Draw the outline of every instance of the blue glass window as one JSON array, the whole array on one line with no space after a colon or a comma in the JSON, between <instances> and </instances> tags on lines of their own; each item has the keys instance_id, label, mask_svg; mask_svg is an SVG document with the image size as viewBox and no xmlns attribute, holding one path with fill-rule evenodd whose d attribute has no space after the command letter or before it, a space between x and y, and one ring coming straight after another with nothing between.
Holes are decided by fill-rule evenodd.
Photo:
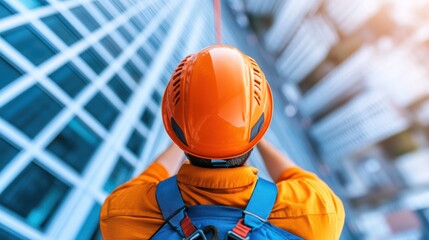
<instances>
[{"instance_id":1,"label":"blue glass window","mask_svg":"<svg viewBox=\"0 0 429 240\"><path fill-rule=\"evenodd\" d=\"M19 235L15 232L2 225L0 225L0 239L9 240L24 240L25 238Z\"/></svg>"},{"instance_id":2,"label":"blue glass window","mask_svg":"<svg viewBox=\"0 0 429 240\"><path fill-rule=\"evenodd\" d=\"M148 108L146 108L143 113L140 119L148 128L151 128L154 122L155 116L155 114Z\"/></svg>"},{"instance_id":3,"label":"blue glass window","mask_svg":"<svg viewBox=\"0 0 429 240\"><path fill-rule=\"evenodd\" d=\"M0 171L20 152L20 150L19 148L8 141L1 135L0 136Z\"/></svg>"},{"instance_id":4,"label":"blue glass window","mask_svg":"<svg viewBox=\"0 0 429 240\"><path fill-rule=\"evenodd\" d=\"M112 4L115 5L117 10L121 13L122 13L127 9L118 1L114 0L110 2L114 3Z\"/></svg>"},{"instance_id":5,"label":"blue glass window","mask_svg":"<svg viewBox=\"0 0 429 240\"><path fill-rule=\"evenodd\" d=\"M0 204L16 214L23 218L26 223L38 229L45 230L57 210L71 188L56 178L47 171L38 165L32 162L21 172L18 176L0 195Z\"/></svg>"},{"instance_id":6,"label":"blue glass window","mask_svg":"<svg viewBox=\"0 0 429 240\"><path fill-rule=\"evenodd\" d=\"M74 97L86 86L89 81L72 63L67 63L61 67L54 72L49 75L49 79L50 78L72 97Z\"/></svg>"},{"instance_id":7,"label":"blue glass window","mask_svg":"<svg viewBox=\"0 0 429 240\"><path fill-rule=\"evenodd\" d=\"M91 47L81 54L80 57L98 74L100 74L107 66L107 62Z\"/></svg>"},{"instance_id":8,"label":"blue glass window","mask_svg":"<svg viewBox=\"0 0 429 240\"><path fill-rule=\"evenodd\" d=\"M67 45L71 45L76 42L83 37L82 36L62 15L58 13L41 19L48 27L64 41Z\"/></svg>"},{"instance_id":9,"label":"blue glass window","mask_svg":"<svg viewBox=\"0 0 429 240\"><path fill-rule=\"evenodd\" d=\"M126 160L121 157L120 157L117 162L111 174L106 182L103 187L105 191L110 193L120 185L124 183L130 179L132 175L134 169Z\"/></svg>"},{"instance_id":10,"label":"blue glass window","mask_svg":"<svg viewBox=\"0 0 429 240\"><path fill-rule=\"evenodd\" d=\"M130 43L133 39L132 35L126 30L124 26L122 26L118 28L119 33L123 36L128 43Z\"/></svg>"},{"instance_id":11,"label":"blue glass window","mask_svg":"<svg viewBox=\"0 0 429 240\"><path fill-rule=\"evenodd\" d=\"M101 232L99 228L99 218L101 209L101 205L97 203L95 203L91 209L77 236L76 239L100 240L102 240Z\"/></svg>"},{"instance_id":12,"label":"blue glass window","mask_svg":"<svg viewBox=\"0 0 429 240\"><path fill-rule=\"evenodd\" d=\"M109 36L106 36L100 41L102 45L106 48L108 52L112 54L112 56L116 57L120 54L122 50L120 46Z\"/></svg>"},{"instance_id":13,"label":"blue glass window","mask_svg":"<svg viewBox=\"0 0 429 240\"><path fill-rule=\"evenodd\" d=\"M39 7L48 5L48 2L44 0L19 0L22 4L26 6L27 8L32 9Z\"/></svg>"},{"instance_id":14,"label":"blue glass window","mask_svg":"<svg viewBox=\"0 0 429 240\"><path fill-rule=\"evenodd\" d=\"M148 54L146 50L144 50L141 46L137 52L137 53L143 61L144 63L145 61L146 66L149 66L152 60L152 57Z\"/></svg>"},{"instance_id":15,"label":"blue glass window","mask_svg":"<svg viewBox=\"0 0 429 240\"><path fill-rule=\"evenodd\" d=\"M137 130L133 130L135 131L132 133L130 138L127 144L127 148L133 152L137 157L139 157L141 153L146 140Z\"/></svg>"},{"instance_id":16,"label":"blue glass window","mask_svg":"<svg viewBox=\"0 0 429 240\"><path fill-rule=\"evenodd\" d=\"M125 103L126 103L131 95L132 91L131 90L122 80L118 75L115 75L110 81L108 84L108 85L117 96Z\"/></svg>"},{"instance_id":17,"label":"blue glass window","mask_svg":"<svg viewBox=\"0 0 429 240\"><path fill-rule=\"evenodd\" d=\"M153 47L153 49L158 50L161 44L161 42L155 34L154 34L147 40L149 41L149 45Z\"/></svg>"},{"instance_id":18,"label":"blue glass window","mask_svg":"<svg viewBox=\"0 0 429 240\"><path fill-rule=\"evenodd\" d=\"M9 122L31 138L35 137L60 111L64 106L58 102L41 88L38 84L36 84L20 95L12 100L0 109L0 116Z\"/></svg>"},{"instance_id":19,"label":"blue glass window","mask_svg":"<svg viewBox=\"0 0 429 240\"><path fill-rule=\"evenodd\" d=\"M110 129L119 112L110 102L109 100L105 98L102 94L98 93L89 102L86 106L85 109L95 117L105 128Z\"/></svg>"},{"instance_id":20,"label":"blue glass window","mask_svg":"<svg viewBox=\"0 0 429 240\"><path fill-rule=\"evenodd\" d=\"M76 118L75 118L68 123L68 124L56 138L49 145L47 149L56 155L60 159L68 164L74 169L80 173L81 173L86 166L90 159L94 154L96 150L99 146L101 141L100 137L95 133L87 126L83 122Z\"/></svg>"},{"instance_id":21,"label":"blue glass window","mask_svg":"<svg viewBox=\"0 0 429 240\"><path fill-rule=\"evenodd\" d=\"M140 31L142 31L144 28L143 24L140 24L142 23L138 20L137 19L135 15L134 17L130 19L131 23L135 26L134 27Z\"/></svg>"},{"instance_id":22,"label":"blue glass window","mask_svg":"<svg viewBox=\"0 0 429 240\"><path fill-rule=\"evenodd\" d=\"M138 83L140 82L143 75L143 74L131 60L129 60L124 66L125 69L136 83Z\"/></svg>"},{"instance_id":23,"label":"blue glass window","mask_svg":"<svg viewBox=\"0 0 429 240\"><path fill-rule=\"evenodd\" d=\"M114 19L113 18L112 12L111 12L105 8L101 2L102 1L95 1L94 4L106 18L106 19L110 20Z\"/></svg>"},{"instance_id":24,"label":"blue glass window","mask_svg":"<svg viewBox=\"0 0 429 240\"><path fill-rule=\"evenodd\" d=\"M52 46L44 40L38 32L27 24L26 24L1 33L0 36L2 37L10 44L33 63L36 65L40 64L56 54L58 51Z\"/></svg>"},{"instance_id":25,"label":"blue glass window","mask_svg":"<svg viewBox=\"0 0 429 240\"><path fill-rule=\"evenodd\" d=\"M15 13L15 11L14 11L5 4L7 3L1 3L0 1L0 18L3 18L10 15Z\"/></svg>"},{"instance_id":26,"label":"blue glass window","mask_svg":"<svg viewBox=\"0 0 429 240\"><path fill-rule=\"evenodd\" d=\"M86 27L89 31L93 31L99 28L100 26L100 25L91 15L83 6L78 6L71 10L71 11Z\"/></svg>"},{"instance_id":27,"label":"blue glass window","mask_svg":"<svg viewBox=\"0 0 429 240\"><path fill-rule=\"evenodd\" d=\"M160 94L159 95L158 91L155 90L152 95L152 98L155 102L156 103L159 105L161 102L162 98Z\"/></svg>"},{"instance_id":28,"label":"blue glass window","mask_svg":"<svg viewBox=\"0 0 429 240\"><path fill-rule=\"evenodd\" d=\"M16 67L7 60L0 54L0 71L1 75L0 82L0 89L6 86L13 81L18 78L22 75L22 72Z\"/></svg>"}]
</instances>

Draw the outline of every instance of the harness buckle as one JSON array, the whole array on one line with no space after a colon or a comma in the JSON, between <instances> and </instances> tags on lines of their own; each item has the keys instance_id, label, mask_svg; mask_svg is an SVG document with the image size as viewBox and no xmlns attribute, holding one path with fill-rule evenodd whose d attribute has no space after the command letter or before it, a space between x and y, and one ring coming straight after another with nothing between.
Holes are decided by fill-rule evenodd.
<instances>
[{"instance_id":1,"label":"harness buckle","mask_svg":"<svg viewBox=\"0 0 429 240\"><path fill-rule=\"evenodd\" d=\"M182 239L183 240L207 240L207 239L203 231L199 229L199 230L194 231L190 236Z\"/></svg>"},{"instance_id":2,"label":"harness buckle","mask_svg":"<svg viewBox=\"0 0 429 240\"><path fill-rule=\"evenodd\" d=\"M236 233L232 231L228 231L226 238L226 240L247 240L250 238L247 236L244 238Z\"/></svg>"}]
</instances>

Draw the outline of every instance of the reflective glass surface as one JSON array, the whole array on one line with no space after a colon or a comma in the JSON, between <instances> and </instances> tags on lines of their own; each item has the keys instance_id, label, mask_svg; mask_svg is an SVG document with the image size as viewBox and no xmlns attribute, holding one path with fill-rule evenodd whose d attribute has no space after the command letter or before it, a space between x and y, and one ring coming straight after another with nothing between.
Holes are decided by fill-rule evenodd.
<instances>
[{"instance_id":1,"label":"reflective glass surface","mask_svg":"<svg viewBox=\"0 0 429 240\"><path fill-rule=\"evenodd\" d=\"M107 192L111 192L120 185L130 179L132 175L134 169L126 160L121 157L120 157L117 162L108 179L104 185L104 190Z\"/></svg>"},{"instance_id":2,"label":"reflective glass surface","mask_svg":"<svg viewBox=\"0 0 429 240\"><path fill-rule=\"evenodd\" d=\"M90 102L86 105L85 109L95 117L104 127L108 129L111 127L119 112L117 108L112 105L109 100L104 97L101 93L97 93L94 98L90 100Z\"/></svg>"},{"instance_id":3,"label":"reflective glass surface","mask_svg":"<svg viewBox=\"0 0 429 240\"><path fill-rule=\"evenodd\" d=\"M64 65L49 75L50 78L72 97L74 97L87 85L89 81L75 66L75 65L70 62Z\"/></svg>"},{"instance_id":4,"label":"reflective glass surface","mask_svg":"<svg viewBox=\"0 0 429 240\"><path fill-rule=\"evenodd\" d=\"M87 165L90 159L93 155L98 147L101 141L100 137L95 133L78 118L74 118L62 131L49 145L47 149L57 156L60 159L68 164L74 169L79 172L82 172Z\"/></svg>"},{"instance_id":5,"label":"reflective glass surface","mask_svg":"<svg viewBox=\"0 0 429 240\"><path fill-rule=\"evenodd\" d=\"M85 221L76 238L76 239L97 240L102 240L101 231L100 233L99 224L99 217L101 209L101 205L97 203L95 203L93 207L91 209Z\"/></svg>"},{"instance_id":6,"label":"reflective glass surface","mask_svg":"<svg viewBox=\"0 0 429 240\"><path fill-rule=\"evenodd\" d=\"M115 75L110 81L108 84L108 85L123 102L126 103L131 95L132 91L131 90L122 80L118 75Z\"/></svg>"},{"instance_id":7,"label":"reflective glass surface","mask_svg":"<svg viewBox=\"0 0 429 240\"><path fill-rule=\"evenodd\" d=\"M141 153L146 140L146 138L140 134L137 130L134 130L134 131L131 135L130 139L128 140L127 147L130 150L138 157L139 157Z\"/></svg>"},{"instance_id":8,"label":"reflective glass surface","mask_svg":"<svg viewBox=\"0 0 429 240\"><path fill-rule=\"evenodd\" d=\"M19 153L20 149L16 146L7 140L6 138L1 135L0 136L0 171Z\"/></svg>"},{"instance_id":9,"label":"reflective glass surface","mask_svg":"<svg viewBox=\"0 0 429 240\"><path fill-rule=\"evenodd\" d=\"M27 24L12 29L2 33L0 33L0 36L5 39L5 40L33 63L36 65L38 65L45 61L54 55L58 52L53 46L46 42L36 30Z\"/></svg>"},{"instance_id":10,"label":"reflective glass surface","mask_svg":"<svg viewBox=\"0 0 429 240\"><path fill-rule=\"evenodd\" d=\"M82 53L80 56L94 71L95 73L100 74L107 66L107 62L91 47Z\"/></svg>"},{"instance_id":11,"label":"reflective glass surface","mask_svg":"<svg viewBox=\"0 0 429 240\"><path fill-rule=\"evenodd\" d=\"M0 195L0 205L20 216L28 224L36 228L43 230L45 230L58 208L70 189L66 184L62 182L40 166L32 162L22 171L19 175Z\"/></svg>"},{"instance_id":12,"label":"reflective glass surface","mask_svg":"<svg viewBox=\"0 0 429 240\"><path fill-rule=\"evenodd\" d=\"M81 39L82 37L80 33L59 13L40 19L52 30L52 31L64 41L67 45L71 45Z\"/></svg>"},{"instance_id":13,"label":"reflective glass surface","mask_svg":"<svg viewBox=\"0 0 429 240\"><path fill-rule=\"evenodd\" d=\"M71 10L71 11L83 24L89 31L94 31L100 27L100 25L91 15L83 6L78 6Z\"/></svg>"},{"instance_id":14,"label":"reflective glass surface","mask_svg":"<svg viewBox=\"0 0 429 240\"><path fill-rule=\"evenodd\" d=\"M0 109L0 116L22 131L31 138L35 137L60 111L64 107L37 84L36 84L9 102Z\"/></svg>"},{"instance_id":15,"label":"reflective glass surface","mask_svg":"<svg viewBox=\"0 0 429 240\"><path fill-rule=\"evenodd\" d=\"M0 71L1 75L0 82L0 89L6 86L13 81L18 78L22 75L22 72L15 66L3 56L0 53Z\"/></svg>"}]
</instances>

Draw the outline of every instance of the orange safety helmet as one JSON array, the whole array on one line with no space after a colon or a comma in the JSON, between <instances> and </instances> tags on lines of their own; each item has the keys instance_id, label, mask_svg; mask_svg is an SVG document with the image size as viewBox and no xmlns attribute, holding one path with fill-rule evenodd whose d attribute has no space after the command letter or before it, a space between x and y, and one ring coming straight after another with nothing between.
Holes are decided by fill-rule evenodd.
<instances>
[{"instance_id":1,"label":"orange safety helmet","mask_svg":"<svg viewBox=\"0 0 429 240\"><path fill-rule=\"evenodd\" d=\"M254 60L233 47L222 45L216 45L204 49L197 53L188 56L182 60L174 72L166 88L163 98L162 105L163 123L168 134L171 138L184 152L201 158L212 159L228 159L242 155L252 149L261 139L269 127L272 116L273 103L271 91L264 75Z\"/></svg>"}]
</instances>

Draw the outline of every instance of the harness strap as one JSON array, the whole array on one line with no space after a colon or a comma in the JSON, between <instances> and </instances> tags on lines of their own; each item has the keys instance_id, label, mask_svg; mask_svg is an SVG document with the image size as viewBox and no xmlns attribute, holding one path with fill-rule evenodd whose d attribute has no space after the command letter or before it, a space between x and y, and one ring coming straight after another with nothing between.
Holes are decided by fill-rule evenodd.
<instances>
[{"instance_id":1,"label":"harness strap","mask_svg":"<svg viewBox=\"0 0 429 240\"><path fill-rule=\"evenodd\" d=\"M245 210L243 211L244 217L240 219L236 225L233 230L228 232L228 239L232 239L243 240L248 239L248 236L251 231L262 226L267 220L271 212L277 197L277 188L275 184L260 178L257 182L251 197Z\"/></svg>"},{"instance_id":2,"label":"harness strap","mask_svg":"<svg viewBox=\"0 0 429 240\"><path fill-rule=\"evenodd\" d=\"M177 184L177 180L176 175L159 183L156 190L156 196L157 202L163 216L165 222L168 222L181 236L188 237L197 230L189 218L185 213L186 207L183 201L180 191Z\"/></svg>"},{"instance_id":3,"label":"harness strap","mask_svg":"<svg viewBox=\"0 0 429 240\"><path fill-rule=\"evenodd\" d=\"M261 226L265 222L266 222L271 212L277 197L277 186L273 183L263 179L259 178L257 182L251 197L244 211L244 224L248 226L253 228L257 228Z\"/></svg>"}]
</instances>

